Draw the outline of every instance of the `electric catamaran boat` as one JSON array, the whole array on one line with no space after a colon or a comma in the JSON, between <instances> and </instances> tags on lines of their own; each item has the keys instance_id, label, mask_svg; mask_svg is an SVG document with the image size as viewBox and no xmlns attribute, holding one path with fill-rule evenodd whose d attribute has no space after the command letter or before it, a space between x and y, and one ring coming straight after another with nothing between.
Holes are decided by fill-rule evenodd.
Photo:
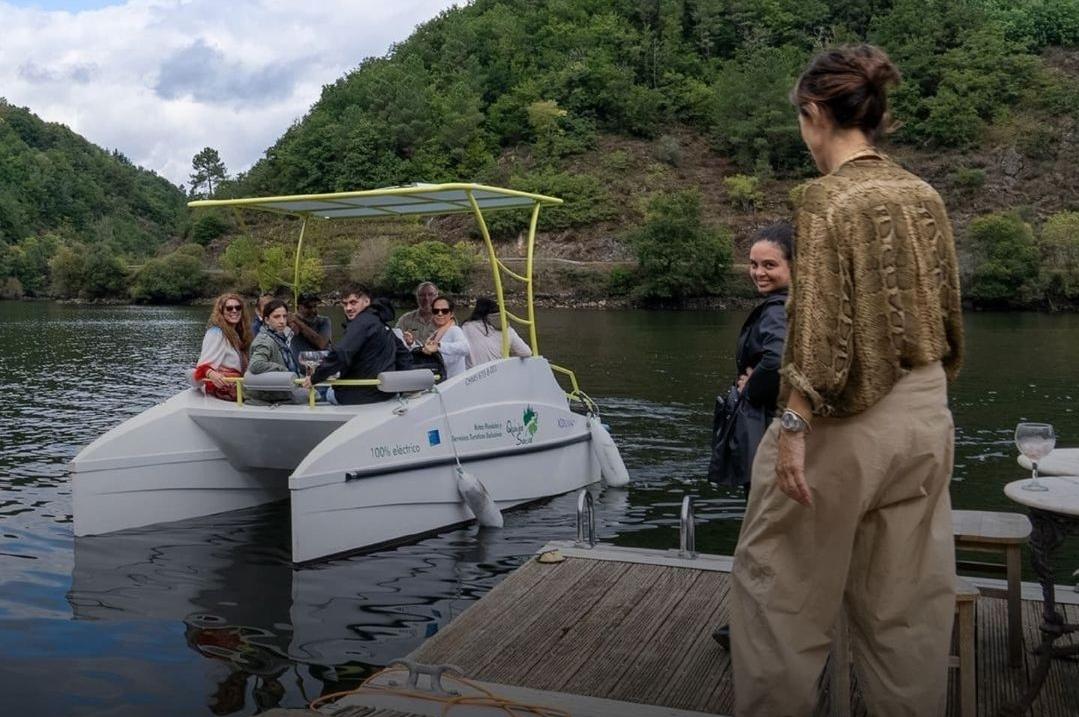
<instances>
[{"instance_id":1,"label":"electric catamaran boat","mask_svg":"<svg viewBox=\"0 0 1079 717\"><path fill-rule=\"evenodd\" d=\"M580 389L573 371L552 364L539 352L533 296L533 256L540 208L562 203L558 198L480 185L459 183L411 186L329 194L191 202L191 207L230 207L289 215L300 219L296 277L308 220L473 213L485 245L501 315L504 356L437 384L429 372L387 372L372 380L338 383L376 385L398 397L377 404L342 406L321 404L258 406L242 402L242 381L237 403L208 397L198 388L189 388L117 426L83 449L71 463L75 536L94 535L245 508L286 498L291 501L292 561L303 562L358 549L398 542L493 513L500 525L500 510L578 489L604 477L610 485L624 485L629 479L615 445L599 420L595 404ZM524 274L511 271L497 256L484 219L484 210L531 208ZM525 283L526 316L515 316L505 307L503 276ZM508 321L526 327L533 358L509 357ZM565 393L554 374L566 376L571 390Z\"/></svg>"}]
</instances>

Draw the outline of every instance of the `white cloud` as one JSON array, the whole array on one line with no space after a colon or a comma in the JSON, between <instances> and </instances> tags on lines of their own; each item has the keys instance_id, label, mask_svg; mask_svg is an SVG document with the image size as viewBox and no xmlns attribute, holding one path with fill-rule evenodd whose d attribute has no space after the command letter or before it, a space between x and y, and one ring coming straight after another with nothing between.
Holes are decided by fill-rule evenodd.
<instances>
[{"instance_id":1,"label":"white cloud","mask_svg":"<svg viewBox=\"0 0 1079 717\"><path fill-rule=\"evenodd\" d=\"M130 0L124 4L73 13L16 7L0 0L0 94L14 105L25 106L47 121L62 122L97 145L119 150L137 164L154 170L176 183L187 182L192 156L206 145L217 148L231 173L248 169L290 124L305 114L325 84L331 83L369 56L380 56L410 35L415 27L462 0L235 0Z\"/></svg>"}]
</instances>

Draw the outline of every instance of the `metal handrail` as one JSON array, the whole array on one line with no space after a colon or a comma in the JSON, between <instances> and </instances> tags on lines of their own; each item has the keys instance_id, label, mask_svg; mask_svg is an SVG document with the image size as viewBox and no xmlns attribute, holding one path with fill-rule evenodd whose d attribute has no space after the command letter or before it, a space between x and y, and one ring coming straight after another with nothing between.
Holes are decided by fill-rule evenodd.
<instances>
[{"instance_id":1,"label":"metal handrail","mask_svg":"<svg viewBox=\"0 0 1079 717\"><path fill-rule=\"evenodd\" d=\"M578 494L577 507L577 545L582 546L586 540L586 526L587 528L587 541L590 548L596 545L595 511L594 506L594 500L590 492L586 489L582 489Z\"/></svg>"},{"instance_id":2,"label":"metal handrail","mask_svg":"<svg viewBox=\"0 0 1079 717\"><path fill-rule=\"evenodd\" d=\"M697 556L695 549L695 527L693 503L693 497L687 494L683 499L681 508L680 519L680 542L679 557L687 559L695 559Z\"/></svg>"}]
</instances>

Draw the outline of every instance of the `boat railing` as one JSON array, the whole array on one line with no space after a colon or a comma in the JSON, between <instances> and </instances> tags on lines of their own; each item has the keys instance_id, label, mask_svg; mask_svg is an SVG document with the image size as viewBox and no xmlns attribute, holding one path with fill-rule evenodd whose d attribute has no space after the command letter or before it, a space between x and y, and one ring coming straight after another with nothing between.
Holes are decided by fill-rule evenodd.
<instances>
[{"instance_id":1,"label":"boat railing","mask_svg":"<svg viewBox=\"0 0 1079 717\"><path fill-rule=\"evenodd\" d=\"M577 544L583 546L587 540L589 548L596 546L596 533L594 500L590 492L586 488L579 491L577 505Z\"/></svg>"},{"instance_id":2,"label":"boat railing","mask_svg":"<svg viewBox=\"0 0 1079 717\"><path fill-rule=\"evenodd\" d=\"M580 389L575 373L571 370L551 363L549 365L553 372L562 374L569 377L571 388L566 394L568 400L580 402L588 412L594 414L598 413L597 405L589 396Z\"/></svg>"}]
</instances>

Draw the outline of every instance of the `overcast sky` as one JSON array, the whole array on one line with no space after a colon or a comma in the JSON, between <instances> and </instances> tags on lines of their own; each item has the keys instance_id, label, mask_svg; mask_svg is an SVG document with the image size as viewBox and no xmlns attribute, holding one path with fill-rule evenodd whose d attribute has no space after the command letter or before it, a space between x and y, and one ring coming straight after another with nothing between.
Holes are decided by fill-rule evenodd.
<instances>
[{"instance_id":1,"label":"overcast sky","mask_svg":"<svg viewBox=\"0 0 1079 717\"><path fill-rule=\"evenodd\" d=\"M417 25L466 0L126 0L0 0L0 97L31 110L44 120L64 123L97 145L120 151L137 164L152 169L176 183L187 183L193 155L207 145L218 149L230 173L247 170L292 122L302 117L318 97L322 86L339 78L367 57L384 55L392 43L406 39Z\"/></svg>"}]
</instances>

